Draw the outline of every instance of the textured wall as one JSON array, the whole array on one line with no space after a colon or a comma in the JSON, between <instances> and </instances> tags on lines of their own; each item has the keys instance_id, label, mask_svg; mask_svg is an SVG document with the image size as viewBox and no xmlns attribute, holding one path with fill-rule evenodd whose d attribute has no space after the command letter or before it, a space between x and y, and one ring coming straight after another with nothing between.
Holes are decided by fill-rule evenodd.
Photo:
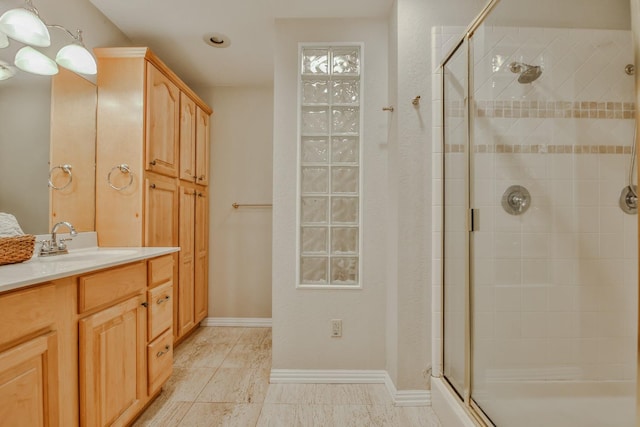
<instances>
[{"instance_id":1,"label":"textured wall","mask_svg":"<svg viewBox=\"0 0 640 427\"><path fill-rule=\"evenodd\" d=\"M385 188L386 182L387 116L380 109L387 103L387 20L365 19L333 20L277 20L274 124L273 301L273 369L385 369L385 260L387 253L385 225L387 200ZM362 228L363 250L361 257L363 272L361 290L320 290L296 289L296 202L297 148L298 46L298 42L364 42L364 57L362 91L364 114L363 130L363 221ZM330 319L343 319L343 338L330 338Z\"/></svg>"}]
</instances>

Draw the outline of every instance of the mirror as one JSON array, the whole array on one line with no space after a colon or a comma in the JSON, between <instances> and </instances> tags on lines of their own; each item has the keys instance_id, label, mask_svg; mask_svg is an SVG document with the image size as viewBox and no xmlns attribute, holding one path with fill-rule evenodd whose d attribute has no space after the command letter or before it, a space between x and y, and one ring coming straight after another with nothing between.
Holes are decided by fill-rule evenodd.
<instances>
[{"instance_id":1,"label":"mirror","mask_svg":"<svg viewBox=\"0 0 640 427\"><path fill-rule=\"evenodd\" d=\"M14 78L0 82L0 115L2 125L0 135L0 212L7 212L16 216L24 232L30 234L45 234L49 232L52 224L60 220L68 220L80 231L94 230L95 125L96 91L95 85L74 73L61 69L59 74L50 78L19 73ZM63 190L51 190L48 186L50 161L52 166L71 164L72 182ZM58 168L52 172L52 184L61 187L66 174Z\"/></svg>"},{"instance_id":2,"label":"mirror","mask_svg":"<svg viewBox=\"0 0 640 427\"><path fill-rule=\"evenodd\" d=\"M50 80L46 78L40 79L14 78L0 82L0 115L2 125L0 135L0 212L6 212L16 216L25 233L36 234L43 234L48 231L49 217L49 200L47 184L49 153Z\"/></svg>"}]
</instances>

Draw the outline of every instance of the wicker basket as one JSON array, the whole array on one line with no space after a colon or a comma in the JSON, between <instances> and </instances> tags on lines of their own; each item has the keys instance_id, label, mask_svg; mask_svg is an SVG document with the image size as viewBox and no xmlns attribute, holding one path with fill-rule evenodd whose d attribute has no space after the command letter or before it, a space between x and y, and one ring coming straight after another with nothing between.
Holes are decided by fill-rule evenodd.
<instances>
[{"instance_id":1,"label":"wicker basket","mask_svg":"<svg viewBox=\"0 0 640 427\"><path fill-rule=\"evenodd\" d=\"M34 250L35 242L35 235L24 235L14 237L0 238L0 265L10 264L23 262L31 258Z\"/></svg>"}]
</instances>

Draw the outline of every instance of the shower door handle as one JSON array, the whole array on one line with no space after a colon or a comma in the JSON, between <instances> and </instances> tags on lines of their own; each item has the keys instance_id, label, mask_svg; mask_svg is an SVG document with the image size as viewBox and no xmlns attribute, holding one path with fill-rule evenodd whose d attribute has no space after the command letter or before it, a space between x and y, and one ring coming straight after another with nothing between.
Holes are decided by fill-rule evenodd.
<instances>
[{"instance_id":1,"label":"shower door handle","mask_svg":"<svg viewBox=\"0 0 640 427\"><path fill-rule=\"evenodd\" d=\"M469 210L468 221L469 227L468 227L470 232L472 232L479 231L480 227L480 214L479 209L473 209L473 208Z\"/></svg>"}]
</instances>

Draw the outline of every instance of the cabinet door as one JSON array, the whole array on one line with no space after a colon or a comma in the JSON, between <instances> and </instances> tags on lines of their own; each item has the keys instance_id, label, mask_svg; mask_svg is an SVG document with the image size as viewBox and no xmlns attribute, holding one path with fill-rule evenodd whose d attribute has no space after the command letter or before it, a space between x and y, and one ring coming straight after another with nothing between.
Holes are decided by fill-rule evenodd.
<instances>
[{"instance_id":1,"label":"cabinet door","mask_svg":"<svg viewBox=\"0 0 640 427\"><path fill-rule=\"evenodd\" d=\"M40 336L8 350L0 354L0 426L12 427L16 426L31 427L36 427L46 426L50 427L59 426L58 382L57 334L53 332L46 335Z\"/></svg>"},{"instance_id":2,"label":"cabinet door","mask_svg":"<svg viewBox=\"0 0 640 427\"><path fill-rule=\"evenodd\" d=\"M179 154L178 150L180 110L180 92L177 86L151 64L147 64L146 135L145 147L146 169L173 177L178 177L178 162Z\"/></svg>"},{"instance_id":3,"label":"cabinet door","mask_svg":"<svg viewBox=\"0 0 640 427\"><path fill-rule=\"evenodd\" d=\"M180 186L180 234L179 271L178 298L178 313L176 334L179 338L195 326L194 310L194 243L194 238L195 200L196 192L193 187Z\"/></svg>"},{"instance_id":4,"label":"cabinet door","mask_svg":"<svg viewBox=\"0 0 640 427\"><path fill-rule=\"evenodd\" d=\"M158 176L149 176L145 181L145 246L154 247L163 247L176 246L178 242L178 188L174 179Z\"/></svg>"},{"instance_id":5,"label":"cabinet door","mask_svg":"<svg viewBox=\"0 0 640 427\"><path fill-rule=\"evenodd\" d=\"M126 425L143 406L146 392L145 347L146 312L142 305L144 298L139 295L79 321L80 407L81 426L99 426Z\"/></svg>"},{"instance_id":6,"label":"cabinet door","mask_svg":"<svg viewBox=\"0 0 640 427\"><path fill-rule=\"evenodd\" d=\"M209 150L210 128L210 118L208 114L198 107L197 110L196 137L196 183L203 185L208 185L209 169Z\"/></svg>"},{"instance_id":7,"label":"cabinet door","mask_svg":"<svg viewBox=\"0 0 640 427\"><path fill-rule=\"evenodd\" d=\"M195 286L194 299L195 321L197 323L203 320L208 315L208 217L208 201L207 192L203 189L197 192L196 202L195 225L195 275L194 279Z\"/></svg>"},{"instance_id":8,"label":"cabinet door","mask_svg":"<svg viewBox=\"0 0 640 427\"><path fill-rule=\"evenodd\" d=\"M180 140L179 144L180 148L180 179L192 182L196 181L196 103L183 93L180 93Z\"/></svg>"}]
</instances>

